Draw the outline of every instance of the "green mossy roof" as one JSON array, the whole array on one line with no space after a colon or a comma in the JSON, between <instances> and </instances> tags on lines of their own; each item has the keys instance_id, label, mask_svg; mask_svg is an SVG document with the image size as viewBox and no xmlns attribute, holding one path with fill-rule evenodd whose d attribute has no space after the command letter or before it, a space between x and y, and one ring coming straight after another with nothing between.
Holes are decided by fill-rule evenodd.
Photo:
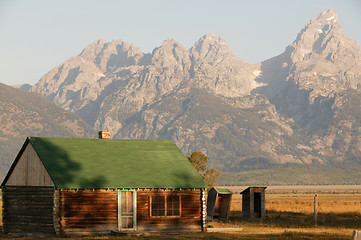
<instances>
[{"instance_id":1,"label":"green mossy roof","mask_svg":"<svg viewBox=\"0 0 361 240\"><path fill-rule=\"evenodd\" d=\"M49 174L57 189L86 188L205 188L209 187L172 140L121 140L99 139L53 138L47 138L29 137L30 143L34 148Z\"/></svg>"},{"instance_id":2,"label":"green mossy roof","mask_svg":"<svg viewBox=\"0 0 361 240\"><path fill-rule=\"evenodd\" d=\"M216 189L218 193L229 194L231 194L231 191L227 189L221 188L214 188Z\"/></svg>"}]
</instances>

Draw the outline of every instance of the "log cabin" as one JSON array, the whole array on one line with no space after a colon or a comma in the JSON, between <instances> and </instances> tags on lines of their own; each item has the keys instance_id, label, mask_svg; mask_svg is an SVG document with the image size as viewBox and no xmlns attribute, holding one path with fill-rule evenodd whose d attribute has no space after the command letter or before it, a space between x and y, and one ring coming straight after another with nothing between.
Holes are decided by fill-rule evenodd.
<instances>
[{"instance_id":1,"label":"log cabin","mask_svg":"<svg viewBox=\"0 0 361 240\"><path fill-rule=\"evenodd\" d=\"M22 147L13 163L2 184L3 200L3 229L5 233L25 235L29 234L65 235L102 233L109 233L113 231L206 231L206 189L209 187L172 140L131 140L55 138L28 137ZM105 135L100 133L100 138L109 138Z\"/></svg>"}]
</instances>

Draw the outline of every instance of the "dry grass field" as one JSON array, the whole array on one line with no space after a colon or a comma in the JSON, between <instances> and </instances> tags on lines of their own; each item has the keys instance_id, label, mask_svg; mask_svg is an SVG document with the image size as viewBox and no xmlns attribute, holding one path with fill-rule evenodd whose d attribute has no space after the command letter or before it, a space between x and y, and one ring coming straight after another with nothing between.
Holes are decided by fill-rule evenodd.
<instances>
[{"instance_id":1,"label":"dry grass field","mask_svg":"<svg viewBox=\"0 0 361 240\"><path fill-rule=\"evenodd\" d=\"M83 237L82 239L122 239L126 240L141 239L159 240L168 239L217 239L221 240L226 239L270 240L301 239L310 240L351 239L352 233L354 229L361 230L361 186L329 186L307 187L298 186L296 187L268 187L266 193L266 219L262 221L246 222L241 219L242 199L239 193L246 187L228 187L234 192L232 200L230 220L226 222L209 222L209 233L190 233L167 235L168 234L156 235L145 234L137 236L99 236ZM314 196L316 192L318 195L318 226L314 227L314 219L313 215L314 207ZM218 228L223 228L223 232L212 232L220 229ZM81 238L65 238L68 239L79 239Z\"/></svg>"},{"instance_id":2,"label":"dry grass field","mask_svg":"<svg viewBox=\"0 0 361 240\"><path fill-rule=\"evenodd\" d=\"M361 230L361 186L275 186L267 188L266 197L266 217L265 221L247 222L241 220L242 198L239 193L247 187L229 187L234 193L231 208L231 216L228 223L209 223L213 227L237 227L243 230L237 233L238 239L350 239L354 229ZM318 226L314 227L314 197L317 192L318 198Z\"/></svg>"}]
</instances>

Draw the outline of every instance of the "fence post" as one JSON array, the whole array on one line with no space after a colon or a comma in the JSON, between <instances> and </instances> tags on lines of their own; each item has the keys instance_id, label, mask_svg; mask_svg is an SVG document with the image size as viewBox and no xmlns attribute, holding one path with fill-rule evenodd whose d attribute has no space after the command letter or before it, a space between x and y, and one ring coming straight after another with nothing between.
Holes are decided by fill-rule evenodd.
<instances>
[{"instance_id":1,"label":"fence post","mask_svg":"<svg viewBox=\"0 0 361 240\"><path fill-rule=\"evenodd\" d=\"M315 227L317 227L317 204L318 206L317 201L317 193L314 197L314 217Z\"/></svg>"},{"instance_id":2,"label":"fence post","mask_svg":"<svg viewBox=\"0 0 361 240\"><path fill-rule=\"evenodd\" d=\"M353 233L351 240L360 240L361 238L361 232L356 230L354 230Z\"/></svg>"}]
</instances>

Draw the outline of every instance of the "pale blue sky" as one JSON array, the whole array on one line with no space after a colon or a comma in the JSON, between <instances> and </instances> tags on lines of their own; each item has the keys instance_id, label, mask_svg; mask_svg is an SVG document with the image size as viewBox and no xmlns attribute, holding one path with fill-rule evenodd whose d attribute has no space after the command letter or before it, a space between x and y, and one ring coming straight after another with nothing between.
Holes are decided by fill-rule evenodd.
<instances>
[{"instance_id":1,"label":"pale blue sky","mask_svg":"<svg viewBox=\"0 0 361 240\"><path fill-rule=\"evenodd\" d=\"M160 46L165 39L173 38L189 49L199 38L208 33L215 33L225 39L230 45L234 53L246 62L255 63L263 61L282 53L287 45L294 41L298 32L317 14L331 8L335 9L346 35L361 43L361 0L234 0L177 0L143 0L116 1L66 0L0 0L0 82L11 85L25 83L34 84L52 68L61 63L71 56L76 56L90 43L101 38L108 41L120 39L138 46L144 52L150 52L156 47Z\"/></svg>"}]
</instances>

